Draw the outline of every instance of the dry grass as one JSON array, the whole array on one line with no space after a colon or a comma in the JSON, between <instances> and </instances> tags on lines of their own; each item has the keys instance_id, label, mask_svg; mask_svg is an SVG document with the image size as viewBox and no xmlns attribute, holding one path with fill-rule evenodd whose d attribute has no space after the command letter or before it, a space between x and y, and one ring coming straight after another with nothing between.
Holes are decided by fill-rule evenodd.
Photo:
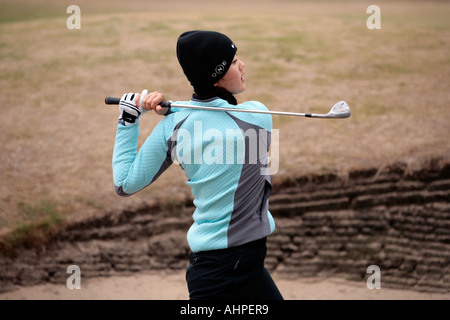
<instances>
[{"instance_id":1,"label":"dry grass","mask_svg":"<svg viewBox=\"0 0 450 320\"><path fill-rule=\"evenodd\" d=\"M238 44L240 57L246 64L247 91L237 98L241 100L261 100L272 110L327 112L335 102L345 99L352 107L352 117L344 121L309 120L274 117L274 127L280 129L280 170L274 179L332 170L344 173L353 168L386 165L399 160L414 162L437 156L449 156L450 110L449 106L450 60L448 54L450 46L450 5L446 2L414 2L378 1L382 14L382 30L368 30L366 9L371 3L363 1L326 2L262 1L227 1L228 8L218 1L161 2L151 3L141 0L122 2L100 1L78 1L82 14L82 30L67 30L65 9L72 3L26 0L35 6L18 8L12 1L2 1L0 19L0 94L2 126L0 133L0 233L51 214L27 215L23 209L50 202L56 212L69 220L80 219L150 202L181 198L189 193L181 170L174 165L153 185L131 198L123 199L113 193L111 161L118 111L103 105L103 97L146 88L163 92L170 99L185 100L190 97L191 89L177 62L174 49L178 35L189 29L215 29L227 34ZM146 114L141 125L141 143L161 118Z\"/></svg>"}]
</instances>

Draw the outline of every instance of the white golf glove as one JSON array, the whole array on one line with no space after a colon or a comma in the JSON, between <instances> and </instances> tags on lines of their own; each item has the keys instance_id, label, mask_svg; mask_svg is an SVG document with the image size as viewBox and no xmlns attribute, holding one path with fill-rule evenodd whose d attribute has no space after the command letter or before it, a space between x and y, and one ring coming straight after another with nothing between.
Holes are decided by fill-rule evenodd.
<instances>
[{"instance_id":1,"label":"white golf glove","mask_svg":"<svg viewBox=\"0 0 450 320\"><path fill-rule=\"evenodd\" d=\"M136 93L127 93L122 96L119 103L119 108L120 112L119 123L124 124L122 125L128 126L135 125L139 123L141 115L147 112L147 110L145 110L141 107L143 98L148 94L148 90L143 90L140 99L139 107L136 106L135 99Z\"/></svg>"}]
</instances>

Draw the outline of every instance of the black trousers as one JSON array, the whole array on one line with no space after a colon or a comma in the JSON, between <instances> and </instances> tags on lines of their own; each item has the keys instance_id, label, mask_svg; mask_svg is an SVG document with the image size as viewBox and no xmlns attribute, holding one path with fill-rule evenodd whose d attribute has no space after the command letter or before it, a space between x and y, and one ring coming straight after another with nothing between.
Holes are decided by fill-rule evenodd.
<instances>
[{"instance_id":1,"label":"black trousers","mask_svg":"<svg viewBox=\"0 0 450 320\"><path fill-rule=\"evenodd\" d=\"M196 299L257 300L282 300L283 298L268 271L264 266L264 262L266 255L266 238L265 238L239 246L220 250L207 251L190 254L190 263L186 273L186 277L190 298L192 300Z\"/></svg>"}]
</instances>

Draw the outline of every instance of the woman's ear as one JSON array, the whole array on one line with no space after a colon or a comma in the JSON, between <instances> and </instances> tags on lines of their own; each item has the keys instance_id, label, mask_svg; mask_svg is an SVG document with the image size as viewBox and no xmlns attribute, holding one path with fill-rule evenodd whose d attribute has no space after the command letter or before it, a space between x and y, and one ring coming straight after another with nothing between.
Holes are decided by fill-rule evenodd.
<instances>
[{"instance_id":1,"label":"woman's ear","mask_svg":"<svg viewBox=\"0 0 450 320\"><path fill-rule=\"evenodd\" d=\"M223 86L223 82L222 78L220 79L212 86L217 87L223 87L222 84Z\"/></svg>"}]
</instances>

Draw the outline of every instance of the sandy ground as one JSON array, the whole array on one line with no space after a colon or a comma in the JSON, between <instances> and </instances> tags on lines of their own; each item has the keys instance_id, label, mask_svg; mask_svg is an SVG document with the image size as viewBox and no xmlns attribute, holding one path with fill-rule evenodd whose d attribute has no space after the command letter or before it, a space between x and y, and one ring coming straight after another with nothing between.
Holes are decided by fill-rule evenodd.
<instances>
[{"instance_id":1,"label":"sandy ground","mask_svg":"<svg viewBox=\"0 0 450 320\"><path fill-rule=\"evenodd\" d=\"M81 279L81 289L68 289L65 284L45 284L28 287L20 287L14 291L0 294L0 300L19 300L23 299L36 300L70 300L74 299L93 300L142 300L188 300L188 293L186 285L184 270L176 273L141 273L131 276L117 276L105 278L93 278L85 280ZM275 273L273 277L286 300L450 300L450 294L429 293L398 289L384 288L382 282L380 289L368 289L364 282L348 281L336 278L328 278L286 279Z\"/></svg>"}]
</instances>

